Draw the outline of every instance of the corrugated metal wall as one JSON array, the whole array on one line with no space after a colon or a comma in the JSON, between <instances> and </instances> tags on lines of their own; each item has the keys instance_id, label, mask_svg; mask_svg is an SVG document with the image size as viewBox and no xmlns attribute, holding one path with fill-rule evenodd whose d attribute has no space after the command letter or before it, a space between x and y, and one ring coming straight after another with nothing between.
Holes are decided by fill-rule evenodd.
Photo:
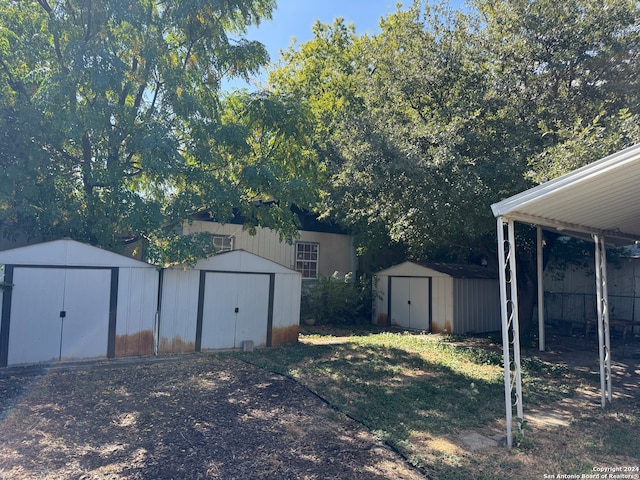
<instances>
[{"instance_id":1,"label":"corrugated metal wall","mask_svg":"<svg viewBox=\"0 0 640 480\"><path fill-rule=\"evenodd\" d=\"M441 275L432 279L432 303L433 313L432 332L437 333L452 333L456 329L453 305L453 298L454 294L453 287L453 279L450 277Z\"/></svg>"},{"instance_id":2,"label":"corrugated metal wall","mask_svg":"<svg viewBox=\"0 0 640 480\"><path fill-rule=\"evenodd\" d=\"M300 309L301 287L301 280L299 275L293 273L291 274L276 274L274 293L274 305L272 331L272 346L276 346L297 341L299 332Z\"/></svg>"},{"instance_id":3,"label":"corrugated metal wall","mask_svg":"<svg viewBox=\"0 0 640 480\"><path fill-rule=\"evenodd\" d=\"M119 271L117 316L115 346L115 357L146 355L154 354L154 330L158 298L158 271L154 268L131 268L121 267Z\"/></svg>"},{"instance_id":4,"label":"corrugated metal wall","mask_svg":"<svg viewBox=\"0 0 640 480\"><path fill-rule=\"evenodd\" d=\"M163 270L162 298L161 302L158 353L182 353L195 351L196 329L200 275L198 270L186 270L179 268Z\"/></svg>"},{"instance_id":5,"label":"corrugated metal wall","mask_svg":"<svg viewBox=\"0 0 640 480\"><path fill-rule=\"evenodd\" d=\"M498 280L462 278L453 280L453 307L455 320L453 333L460 334L487 332L501 330L501 316Z\"/></svg>"}]
</instances>

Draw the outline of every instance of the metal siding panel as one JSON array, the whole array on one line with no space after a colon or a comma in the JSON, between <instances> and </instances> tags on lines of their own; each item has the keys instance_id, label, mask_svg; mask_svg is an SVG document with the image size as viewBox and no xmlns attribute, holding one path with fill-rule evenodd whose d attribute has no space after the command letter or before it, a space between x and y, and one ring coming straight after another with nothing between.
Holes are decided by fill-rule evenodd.
<instances>
[{"instance_id":1,"label":"metal siding panel","mask_svg":"<svg viewBox=\"0 0 640 480\"><path fill-rule=\"evenodd\" d=\"M205 349L239 348L243 340L252 340L256 346L266 346L269 299L269 275L236 273L207 272L205 282L201 347Z\"/></svg>"},{"instance_id":2,"label":"metal siding panel","mask_svg":"<svg viewBox=\"0 0 640 480\"><path fill-rule=\"evenodd\" d=\"M396 325L410 328L411 323L410 308L409 304L410 298L410 290L411 278L407 277L388 277L391 279L390 308L390 317L391 325Z\"/></svg>"},{"instance_id":3,"label":"metal siding panel","mask_svg":"<svg viewBox=\"0 0 640 480\"><path fill-rule=\"evenodd\" d=\"M146 268L120 268L118 292L118 307L116 331L116 357L135 355L148 355L153 353L153 334L157 305L158 273L156 269Z\"/></svg>"},{"instance_id":4,"label":"metal siding panel","mask_svg":"<svg viewBox=\"0 0 640 480\"><path fill-rule=\"evenodd\" d=\"M65 269L14 268L14 270L11 307L7 365L11 365L59 360L60 354L60 341L61 327L60 312L63 308L63 304L65 284Z\"/></svg>"},{"instance_id":5,"label":"metal siding panel","mask_svg":"<svg viewBox=\"0 0 640 480\"><path fill-rule=\"evenodd\" d=\"M274 295L274 304L272 328L271 346L277 346L286 343L292 343L297 341L299 333L301 289L301 275L292 273L290 274L276 274L275 278Z\"/></svg>"},{"instance_id":6,"label":"metal siding panel","mask_svg":"<svg viewBox=\"0 0 640 480\"><path fill-rule=\"evenodd\" d=\"M249 340L253 341L255 346L266 346L267 342L267 328L269 313L270 276L264 275L241 274L239 278L239 286L238 303L239 311L236 318L236 341L234 345L237 348L241 347L244 340Z\"/></svg>"},{"instance_id":7,"label":"metal siding panel","mask_svg":"<svg viewBox=\"0 0 640 480\"><path fill-rule=\"evenodd\" d=\"M501 325L500 321L500 307L498 283L492 280L476 279L458 279L455 283L455 300L456 307L455 334L480 333L499 330Z\"/></svg>"},{"instance_id":8,"label":"metal siding panel","mask_svg":"<svg viewBox=\"0 0 640 480\"><path fill-rule=\"evenodd\" d=\"M372 323L381 326L386 326L388 323L388 306L389 302L388 297L388 276L377 274L372 280L372 288L374 299L374 308L372 314Z\"/></svg>"},{"instance_id":9,"label":"metal siding panel","mask_svg":"<svg viewBox=\"0 0 640 480\"><path fill-rule=\"evenodd\" d=\"M197 313L199 276L199 271L190 270L166 269L163 274L163 284L160 315L159 336L160 340L159 353L175 353L194 352L195 348Z\"/></svg>"},{"instance_id":10,"label":"metal siding panel","mask_svg":"<svg viewBox=\"0 0 640 480\"><path fill-rule=\"evenodd\" d=\"M432 304L433 314L432 331L435 333L451 333L452 329L453 315L453 296L452 292L453 286L452 278L447 276L443 276L433 278L432 283Z\"/></svg>"},{"instance_id":11,"label":"metal siding panel","mask_svg":"<svg viewBox=\"0 0 640 480\"><path fill-rule=\"evenodd\" d=\"M282 328L294 325L299 325L300 313L301 283L301 279L299 275L293 274L276 274L275 280L274 297L273 328Z\"/></svg>"},{"instance_id":12,"label":"metal siding panel","mask_svg":"<svg viewBox=\"0 0 640 480\"><path fill-rule=\"evenodd\" d=\"M64 302L64 308L67 313L63 321L62 338L62 359L77 359L107 356L109 333L109 319L112 279L110 270L67 269L66 276Z\"/></svg>"},{"instance_id":13,"label":"metal siding panel","mask_svg":"<svg viewBox=\"0 0 640 480\"><path fill-rule=\"evenodd\" d=\"M7 366L9 339L10 316L12 295L12 289L10 288L4 291L2 297L2 303L0 315L0 367L4 367ZM13 283L13 277L14 267L9 265L5 265L3 281L10 285Z\"/></svg>"},{"instance_id":14,"label":"metal siding panel","mask_svg":"<svg viewBox=\"0 0 640 480\"><path fill-rule=\"evenodd\" d=\"M430 282L430 278L425 277L410 278L410 327L416 329L429 330L430 325L429 324L431 306L429 302L430 298L429 292Z\"/></svg>"}]
</instances>

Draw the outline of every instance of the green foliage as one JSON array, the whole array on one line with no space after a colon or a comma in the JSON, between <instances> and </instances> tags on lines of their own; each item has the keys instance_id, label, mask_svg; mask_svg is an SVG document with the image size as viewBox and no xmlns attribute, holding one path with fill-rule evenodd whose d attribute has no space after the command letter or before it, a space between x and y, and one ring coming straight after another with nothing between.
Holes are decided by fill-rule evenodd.
<instances>
[{"instance_id":1,"label":"green foliage","mask_svg":"<svg viewBox=\"0 0 640 480\"><path fill-rule=\"evenodd\" d=\"M10 235L14 230L44 240L66 236L118 251L124 239L146 239L152 256L175 263L204 253L200 238L175 239L173 228L203 210L224 222L239 208L250 230L259 225L272 227L290 240L295 234L295 219L288 209L293 203L305 206L315 198L315 157L304 137L308 122L298 102L284 98L243 94L221 98L218 91L223 77L253 75L269 60L262 44L242 38L248 25L270 18L275 0L185 1L151 2L144 0L20 2L0 0L0 221ZM254 202L265 198L277 200L272 208L257 209Z\"/></svg>"},{"instance_id":2,"label":"green foliage","mask_svg":"<svg viewBox=\"0 0 640 480\"><path fill-rule=\"evenodd\" d=\"M315 24L313 40L285 51L282 64L269 75L273 91L294 96L307 102L315 118L318 151L326 166L329 180L322 206L325 215L334 217L353 228L361 247L373 249L391 241L406 243L413 258L453 255L463 260L495 252L495 224L489 206L497 201L640 140L640 89L638 85L640 58L640 7L633 1L572 0L568 2L474 0L464 12L454 12L445 7L418 0L380 20L380 34L358 37L338 19L333 25Z\"/></svg>"},{"instance_id":3,"label":"green foliage","mask_svg":"<svg viewBox=\"0 0 640 480\"><path fill-rule=\"evenodd\" d=\"M367 323L371 321L371 313L373 305L371 279L364 276L353 282L350 273L342 280L335 274L331 276L320 277L317 282L310 282L304 285L301 300L301 319L312 319L321 324L348 324Z\"/></svg>"}]
</instances>

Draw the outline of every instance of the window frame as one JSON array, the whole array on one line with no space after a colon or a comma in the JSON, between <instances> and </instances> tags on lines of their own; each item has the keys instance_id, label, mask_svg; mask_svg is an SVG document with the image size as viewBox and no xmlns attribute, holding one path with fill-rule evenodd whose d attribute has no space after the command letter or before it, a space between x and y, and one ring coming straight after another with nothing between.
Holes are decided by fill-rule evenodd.
<instances>
[{"instance_id":1,"label":"window frame","mask_svg":"<svg viewBox=\"0 0 640 480\"><path fill-rule=\"evenodd\" d=\"M294 270L302 274L302 280L317 280L319 277L320 244L318 242L302 241L298 241L295 243L294 256ZM309 258L304 258L306 253ZM302 258L298 258L301 253ZM312 264L315 268L310 268ZM308 251L304 250L308 247ZM306 262L307 267L304 266ZM310 275L314 272L313 276ZM302 252L300 249L302 247Z\"/></svg>"},{"instance_id":2,"label":"window frame","mask_svg":"<svg viewBox=\"0 0 640 480\"><path fill-rule=\"evenodd\" d=\"M234 250L234 237L230 235L212 234L212 241L215 248L216 254L220 253ZM220 248L215 241L220 240L222 241L222 245ZM228 240L229 244L229 249L225 248L225 244Z\"/></svg>"}]
</instances>

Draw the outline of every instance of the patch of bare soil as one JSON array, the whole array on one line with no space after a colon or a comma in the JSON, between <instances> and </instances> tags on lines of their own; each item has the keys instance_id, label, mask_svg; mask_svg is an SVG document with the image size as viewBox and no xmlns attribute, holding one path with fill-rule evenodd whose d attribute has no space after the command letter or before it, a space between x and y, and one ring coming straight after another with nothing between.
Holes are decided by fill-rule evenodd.
<instances>
[{"instance_id":1,"label":"patch of bare soil","mask_svg":"<svg viewBox=\"0 0 640 480\"><path fill-rule=\"evenodd\" d=\"M161 360L113 361L43 370L17 372L10 370L0 373L0 479L214 479L415 479L424 478L400 456L378 441L360 424L328 407L321 399L291 379L270 373L232 358L210 355L190 355Z\"/></svg>"}]
</instances>

